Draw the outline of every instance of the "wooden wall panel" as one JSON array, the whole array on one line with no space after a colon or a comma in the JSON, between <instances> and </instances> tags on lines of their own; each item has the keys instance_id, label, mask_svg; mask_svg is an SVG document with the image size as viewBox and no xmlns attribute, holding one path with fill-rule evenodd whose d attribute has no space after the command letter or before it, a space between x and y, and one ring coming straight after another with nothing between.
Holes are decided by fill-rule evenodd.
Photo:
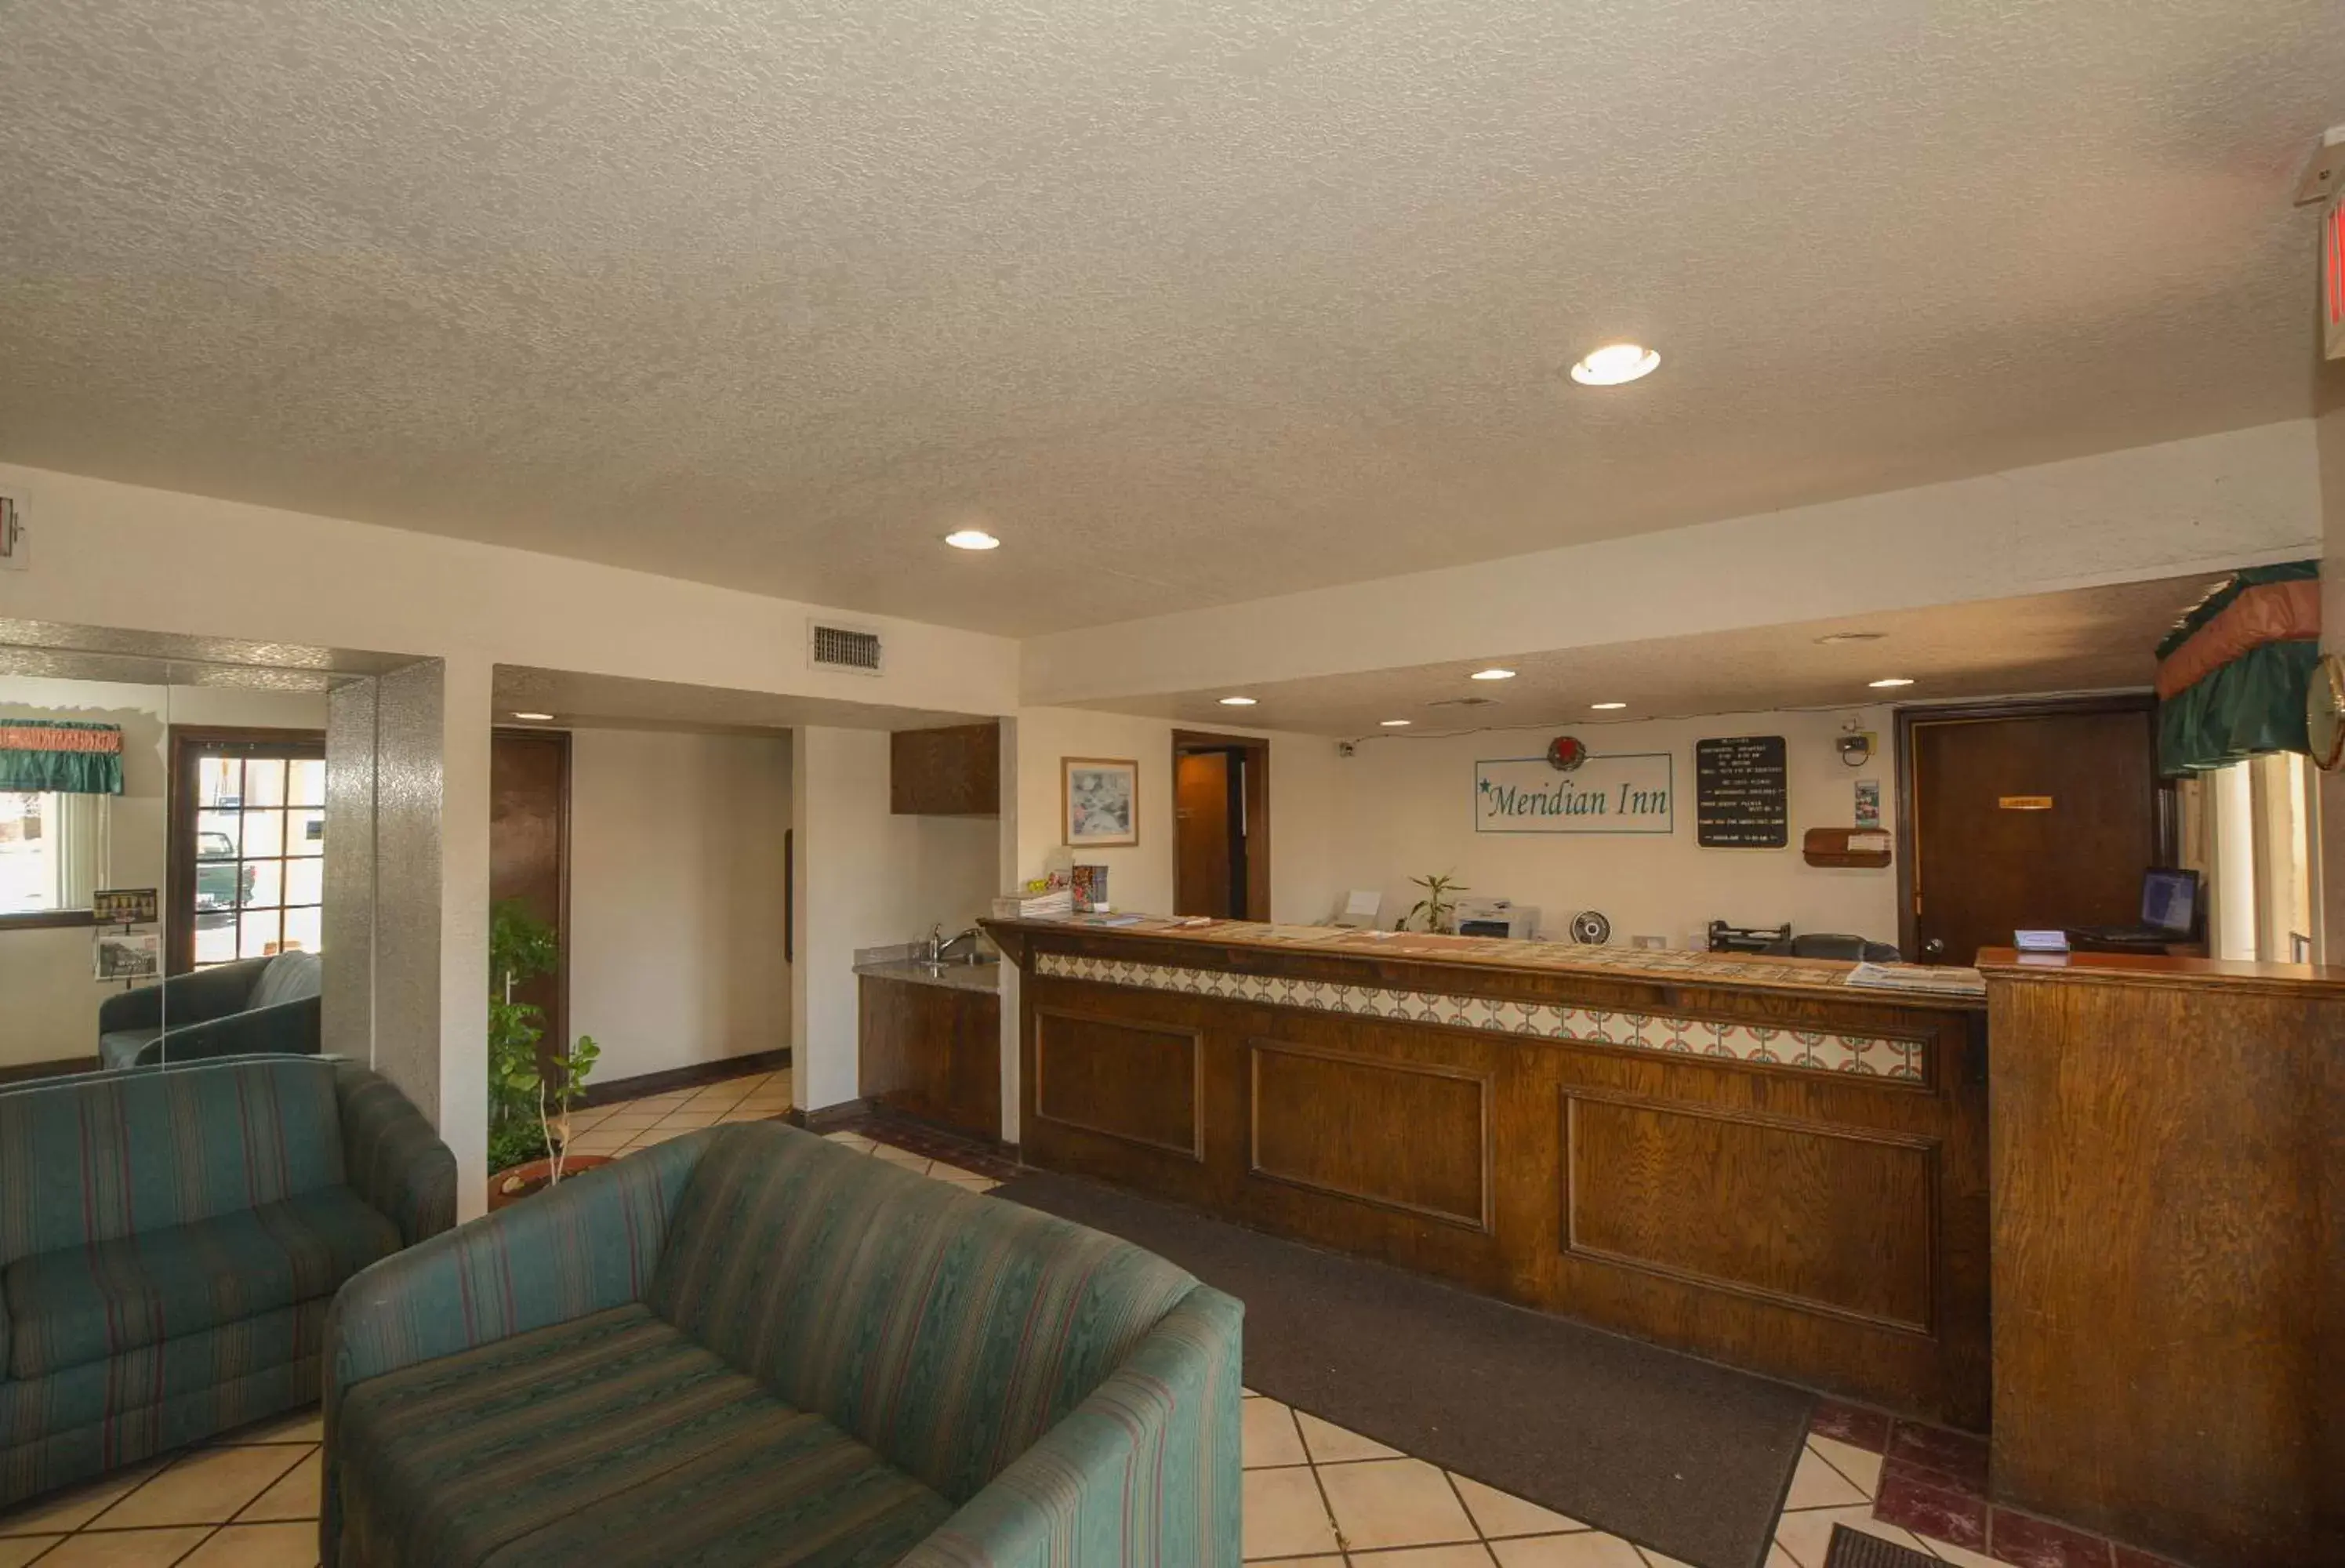
<instances>
[{"instance_id":1,"label":"wooden wall panel","mask_svg":"<svg viewBox=\"0 0 2345 1568\"><path fill-rule=\"evenodd\" d=\"M1142 1024L1070 1011L1039 1010L1035 1014L1031 1063L1031 1115L1040 1119L1200 1159L1203 1158L1202 1100L1203 1040L1199 1030Z\"/></svg>"},{"instance_id":2,"label":"wooden wall panel","mask_svg":"<svg viewBox=\"0 0 2345 1568\"><path fill-rule=\"evenodd\" d=\"M1566 1092L1561 1102L1565 1143L1564 1244L1568 1250L1807 1310L1823 1311L1884 1327L1926 1334L1934 1318L1933 1247L1936 1151L1926 1140L1670 1104Z\"/></svg>"},{"instance_id":3,"label":"wooden wall panel","mask_svg":"<svg viewBox=\"0 0 2345 1568\"><path fill-rule=\"evenodd\" d=\"M1435 1217L1487 1231L1490 1225L1490 1079L1471 1070L1322 1050L1258 1038L1249 1041L1252 1083L1252 1172L1337 1196Z\"/></svg>"},{"instance_id":4,"label":"wooden wall panel","mask_svg":"<svg viewBox=\"0 0 2345 1568\"><path fill-rule=\"evenodd\" d=\"M2196 976L2188 966L2132 976L2025 969L2005 960L1987 970L1998 1078L1993 1115L1995 1199L1994 1483L1999 1496L2194 1562L2261 1568L2345 1563L2345 986ZM2293 966L2203 966L2283 973Z\"/></svg>"},{"instance_id":5,"label":"wooden wall panel","mask_svg":"<svg viewBox=\"0 0 2345 1568\"><path fill-rule=\"evenodd\" d=\"M859 1090L886 1108L992 1140L1000 1138L1001 1116L999 997L994 995L864 975L859 981Z\"/></svg>"}]
</instances>

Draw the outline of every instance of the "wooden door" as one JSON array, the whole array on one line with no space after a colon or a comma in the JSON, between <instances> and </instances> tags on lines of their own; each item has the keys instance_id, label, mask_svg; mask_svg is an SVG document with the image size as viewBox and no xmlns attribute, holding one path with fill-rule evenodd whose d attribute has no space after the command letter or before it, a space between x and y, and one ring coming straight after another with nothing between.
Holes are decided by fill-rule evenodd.
<instances>
[{"instance_id":1,"label":"wooden door","mask_svg":"<svg viewBox=\"0 0 2345 1568\"><path fill-rule=\"evenodd\" d=\"M1227 917L1241 913L1233 907L1232 858L1235 843L1230 808L1231 755L1223 752L1180 753L1176 757L1176 864L1175 914Z\"/></svg>"},{"instance_id":2,"label":"wooden door","mask_svg":"<svg viewBox=\"0 0 2345 1568\"><path fill-rule=\"evenodd\" d=\"M2162 862L2153 707L2129 700L2123 704L1998 713L1910 712L1904 715L1907 916L1903 946L1918 961L1970 964L1982 946L2009 946L2015 929L2136 924L2144 871Z\"/></svg>"},{"instance_id":3,"label":"wooden door","mask_svg":"<svg viewBox=\"0 0 2345 1568\"><path fill-rule=\"evenodd\" d=\"M496 730L492 737L492 773L491 894L492 903L516 898L533 915L555 926L561 957L554 974L539 977L516 989L515 998L543 1009L541 1057L568 1046L568 816L570 737L566 732Z\"/></svg>"}]
</instances>

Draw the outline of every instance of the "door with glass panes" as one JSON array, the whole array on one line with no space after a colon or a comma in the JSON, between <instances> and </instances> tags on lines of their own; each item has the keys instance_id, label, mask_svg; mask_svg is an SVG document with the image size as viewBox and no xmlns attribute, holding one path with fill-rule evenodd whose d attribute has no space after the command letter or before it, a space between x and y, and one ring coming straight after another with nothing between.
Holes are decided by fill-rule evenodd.
<instances>
[{"instance_id":1,"label":"door with glass panes","mask_svg":"<svg viewBox=\"0 0 2345 1568\"><path fill-rule=\"evenodd\" d=\"M174 841L171 867L170 969L178 973L292 951L319 953L322 946L326 761L323 734L303 730L221 730L173 727L170 784Z\"/></svg>"}]
</instances>

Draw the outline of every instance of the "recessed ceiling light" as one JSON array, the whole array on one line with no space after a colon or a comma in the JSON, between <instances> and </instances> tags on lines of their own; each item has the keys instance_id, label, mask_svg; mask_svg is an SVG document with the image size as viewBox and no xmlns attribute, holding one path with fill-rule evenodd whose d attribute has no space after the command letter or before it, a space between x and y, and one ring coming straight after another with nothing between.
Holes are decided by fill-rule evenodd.
<instances>
[{"instance_id":1,"label":"recessed ceiling light","mask_svg":"<svg viewBox=\"0 0 2345 1568\"><path fill-rule=\"evenodd\" d=\"M1874 688L1893 688L1909 686L1914 683L1913 678L1896 677L1887 677L1871 681L1868 684Z\"/></svg>"},{"instance_id":2,"label":"recessed ceiling light","mask_svg":"<svg viewBox=\"0 0 2345 1568\"><path fill-rule=\"evenodd\" d=\"M1592 350L1570 368L1570 378L1579 384L1593 386L1613 386L1633 381L1651 372L1660 364L1659 353L1637 343L1623 342L1606 345Z\"/></svg>"},{"instance_id":3,"label":"recessed ceiling light","mask_svg":"<svg viewBox=\"0 0 2345 1568\"><path fill-rule=\"evenodd\" d=\"M996 537L982 530L972 528L963 528L945 535L944 543L960 550L977 551L990 551L998 548L1000 542Z\"/></svg>"},{"instance_id":4,"label":"recessed ceiling light","mask_svg":"<svg viewBox=\"0 0 2345 1568\"><path fill-rule=\"evenodd\" d=\"M552 713L513 711L511 716L517 720L532 722L551 722L554 716Z\"/></svg>"},{"instance_id":5,"label":"recessed ceiling light","mask_svg":"<svg viewBox=\"0 0 2345 1568\"><path fill-rule=\"evenodd\" d=\"M1232 695L1218 699L1220 705L1241 707L1255 705L1257 700L1250 696Z\"/></svg>"},{"instance_id":6,"label":"recessed ceiling light","mask_svg":"<svg viewBox=\"0 0 2345 1568\"><path fill-rule=\"evenodd\" d=\"M1812 641L1821 645L1831 645L1866 642L1883 640L1885 634L1876 632L1860 631L1828 633L1817 637Z\"/></svg>"},{"instance_id":7,"label":"recessed ceiling light","mask_svg":"<svg viewBox=\"0 0 2345 1568\"><path fill-rule=\"evenodd\" d=\"M1490 682L1515 678L1516 671L1499 667L1492 667L1474 672L1469 678L1474 680Z\"/></svg>"},{"instance_id":8,"label":"recessed ceiling light","mask_svg":"<svg viewBox=\"0 0 2345 1568\"><path fill-rule=\"evenodd\" d=\"M1592 709L1601 711L1608 711L1624 709L1628 704L1624 702L1611 701L1590 703Z\"/></svg>"},{"instance_id":9,"label":"recessed ceiling light","mask_svg":"<svg viewBox=\"0 0 2345 1568\"><path fill-rule=\"evenodd\" d=\"M1411 724L1412 721L1406 719L1388 719L1380 722L1381 727L1406 727Z\"/></svg>"}]
</instances>

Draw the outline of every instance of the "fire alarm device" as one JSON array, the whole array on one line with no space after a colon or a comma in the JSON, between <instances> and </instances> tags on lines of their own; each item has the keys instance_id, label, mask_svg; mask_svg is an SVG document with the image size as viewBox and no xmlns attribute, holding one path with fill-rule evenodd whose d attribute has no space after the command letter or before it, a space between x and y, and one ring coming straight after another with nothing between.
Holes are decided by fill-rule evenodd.
<instances>
[{"instance_id":1,"label":"fire alarm device","mask_svg":"<svg viewBox=\"0 0 2345 1568\"><path fill-rule=\"evenodd\" d=\"M1547 759L1550 766L1558 771L1566 772L1576 770L1584 764L1589 754L1585 744L1574 736L1563 735L1552 739L1547 751Z\"/></svg>"}]
</instances>

